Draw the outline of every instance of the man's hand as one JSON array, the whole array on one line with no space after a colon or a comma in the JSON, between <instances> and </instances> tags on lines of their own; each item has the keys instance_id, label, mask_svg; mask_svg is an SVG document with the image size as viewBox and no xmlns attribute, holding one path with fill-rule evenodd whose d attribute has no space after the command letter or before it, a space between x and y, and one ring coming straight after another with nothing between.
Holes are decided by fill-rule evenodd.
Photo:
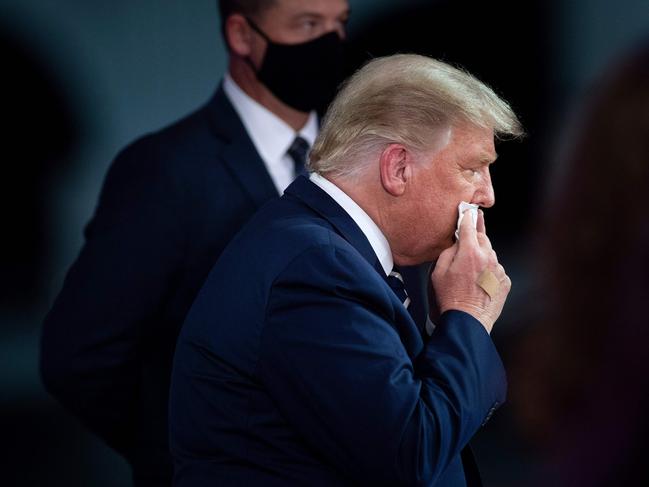
<instances>
[{"instance_id":1,"label":"man's hand","mask_svg":"<svg viewBox=\"0 0 649 487\"><path fill-rule=\"evenodd\" d=\"M481 322L489 333L501 312L511 287L511 282L504 269L498 262L497 257L485 232L484 215L480 209L478 217L477 229L473 228L472 218L463 218L460 228L458 241L440 254L431 278L439 309L441 313L448 310L460 310L468 313ZM478 284L479 277L485 269L491 271L498 282L498 287L491 298Z\"/></svg>"}]
</instances>

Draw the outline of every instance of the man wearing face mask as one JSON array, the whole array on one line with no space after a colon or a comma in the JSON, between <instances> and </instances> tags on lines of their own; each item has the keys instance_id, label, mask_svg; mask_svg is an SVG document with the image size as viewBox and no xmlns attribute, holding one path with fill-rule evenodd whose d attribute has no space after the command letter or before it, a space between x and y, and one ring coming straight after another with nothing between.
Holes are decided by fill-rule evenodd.
<instances>
[{"instance_id":1,"label":"man wearing face mask","mask_svg":"<svg viewBox=\"0 0 649 487\"><path fill-rule=\"evenodd\" d=\"M41 371L46 389L89 428L130 462L136 486L171 485L172 469L168 446L167 408L172 358L178 333L188 310L205 277L230 239L262 204L280 195L297 174L303 173L306 153L319 131L316 110L324 108L336 89L349 3L345 0L224 0L219 2L223 32L229 54L228 72L211 100L196 112L166 128L135 141L117 156L107 175L95 214L85 230L85 243L45 321L42 340Z\"/></svg>"}]
</instances>

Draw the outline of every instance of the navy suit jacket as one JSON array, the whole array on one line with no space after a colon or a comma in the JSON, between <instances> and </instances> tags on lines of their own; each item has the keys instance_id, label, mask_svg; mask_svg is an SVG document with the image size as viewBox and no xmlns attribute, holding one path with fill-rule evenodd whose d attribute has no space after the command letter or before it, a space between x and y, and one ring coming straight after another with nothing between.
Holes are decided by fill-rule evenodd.
<instances>
[{"instance_id":1,"label":"navy suit jacket","mask_svg":"<svg viewBox=\"0 0 649 487\"><path fill-rule=\"evenodd\" d=\"M363 233L341 207L317 186L301 176L288 188L283 197L267 204L233 240L213 268L190 311L180 335L175 354L170 397L170 440L177 486L238 485L419 485L468 486L460 451L505 397L506 381L502 364L486 329L470 315L459 311L444 312L432 337L424 342L421 331L388 285L377 258Z\"/></svg>"},{"instance_id":2,"label":"navy suit jacket","mask_svg":"<svg viewBox=\"0 0 649 487\"><path fill-rule=\"evenodd\" d=\"M176 339L189 307L217 258L232 237L263 203L279 195L241 122L223 91L219 89L208 104L179 122L154 134L143 137L122 151L110 167L93 219L87 227L85 243L44 323L42 342L41 371L46 388L85 424L132 463L136 485L171 485L172 472L168 446L167 407L171 366Z\"/></svg>"}]
</instances>

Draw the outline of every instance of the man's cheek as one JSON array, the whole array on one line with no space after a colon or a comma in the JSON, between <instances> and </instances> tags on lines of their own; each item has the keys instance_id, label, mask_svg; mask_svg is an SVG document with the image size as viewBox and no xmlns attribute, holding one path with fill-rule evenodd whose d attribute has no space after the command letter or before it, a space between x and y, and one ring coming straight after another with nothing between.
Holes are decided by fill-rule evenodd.
<instances>
[{"instance_id":1,"label":"man's cheek","mask_svg":"<svg viewBox=\"0 0 649 487\"><path fill-rule=\"evenodd\" d=\"M452 245L456 240L455 235L457 227L457 215L451 214L449 218L446 220L445 233L446 238L448 242Z\"/></svg>"}]
</instances>

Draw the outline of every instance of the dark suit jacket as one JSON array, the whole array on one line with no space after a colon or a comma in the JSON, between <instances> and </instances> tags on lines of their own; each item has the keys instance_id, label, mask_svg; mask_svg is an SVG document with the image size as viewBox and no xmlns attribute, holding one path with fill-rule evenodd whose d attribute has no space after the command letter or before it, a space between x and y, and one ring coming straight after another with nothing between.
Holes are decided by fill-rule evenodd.
<instances>
[{"instance_id":1,"label":"dark suit jacket","mask_svg":"<svg viewBox=\"0 0 649 487\"><path fill-rule=\"evenodd\" d=\"M231 238L262 204L278 194L237 115L220 88L207 105L175 124L157 133L143 137L120 153L109 170L95 214L86 231L86 241L44 323L42 342L41 371L46 388L89 427L131 462L137 485L171 485L171 460L168 450L167 406L172 357L178 332L192 301L218 256Z\"/></svg>"},{"instance_id":2,"label":"dark suit jacket","mask_svg":"<svg viewBox=\"0 0 649 487\"><path fill-rule=\"evenodd\" d=\"M488 333L472 316L455 310L443 314L432 337L424 343L419 329L391 289L367 239L349 216L326 193L305 178L298 178L281 198L270 203L258 213L226 249L211 272L190 311L176 346L170 398L170 442L175 464L175 486L240 485L416 485L467 486L460 451L505 397L506 382L503 367Z\"/></svg>"}]
</instances>

